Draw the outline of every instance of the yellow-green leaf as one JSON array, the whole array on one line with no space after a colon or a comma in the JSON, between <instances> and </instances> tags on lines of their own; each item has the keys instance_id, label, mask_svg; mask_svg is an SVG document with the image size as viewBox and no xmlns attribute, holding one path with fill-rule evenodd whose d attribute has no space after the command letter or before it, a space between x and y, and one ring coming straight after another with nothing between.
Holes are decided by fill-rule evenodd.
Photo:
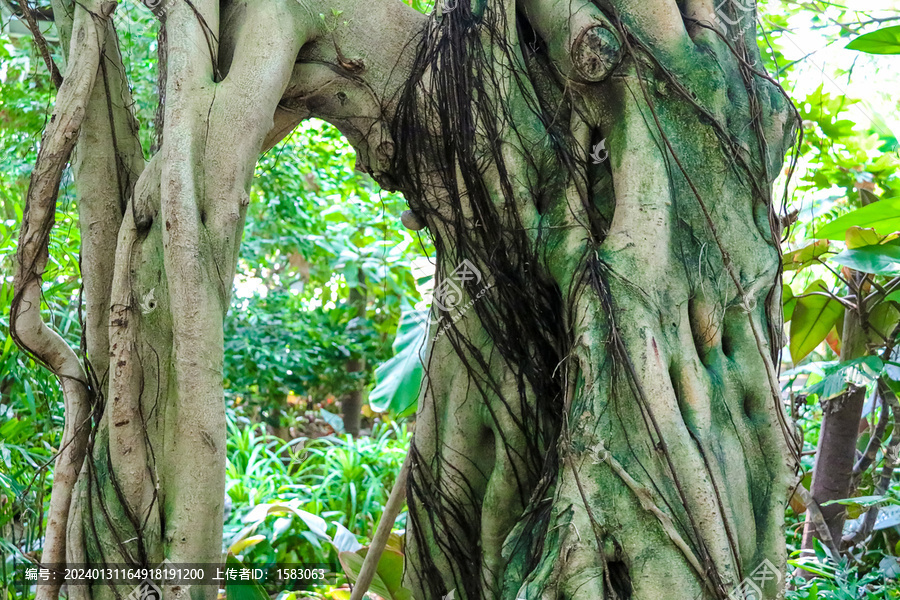
<instances>
[{"instance_id":1,"label":"yellow-green leaf","mask_svg":"<svg viewBox=\"0 0 900 600\"><path fill-rule=\"evenodd\" d=\"M829 252L830 249L828 240L816 240L803 247L783 255L783 266L784 270L801 270L813 263L820 257Z\"/></svg>"},{"instance_id":2,"label":"yellow-green leaf","mask_svg":"<svg viewBox=\"0 0 900 600\"><path fill-rule=\"evenodd\" d=\"M391 533L389 536L385 546L386 548L394 550L402 555L404 552L405 541L403 537L395 533Z\"/></svg>"},{"instance_id":3,"label":"yellow-green leaf","mask_svg":"<svg viewBox=\"0 0 900 600\"><path fill-rule=\"evenodd\" d=\"M401 585L404 565L404 558L402 553L386 547L379 560L374 577L369 589L386 600L412 600L411 592ZM362 548L355 552L340 552L338 557L349 579L355 583L361 570L368 548Z\"/></svg>"},{"instance_id":4,"label":"yellow-green leaf","mask_svg":"<svg viewBox=\"0 0 900 600\"><path fill-rule=\"evenodd\" d=\"M797 302L793 312L790 330L790 352L793 362L797 364L818 346L825 338L841 317L844 311L843 305L835 299L820 294L808 295L816 292L825 293L829 291L823 280L818 280L809 285Z\"/></svg>"},{"instance_id":5,"label":"yellow-green leaf","mask_svg":"<svg viewBox=\"0 0 900 600\"><path fill-rule=\"evenodd\" d=\"M240 540L233 544L229 549L230 552L236 555L241 554L244 549L251 547L266 540L265 535L255 535Z\"/></svg>"},{"instance_id":6,"label":"yellow-green leaf","mask_svg":"<svg viewBox=\"0 0 900 600\"><path fill-rule=\"evenodd\" d=\"M874 228L864 228L857 226L853 226L848 228L845 234L845 239L847 247L851 249L859 248L864 246L880 244L884 238L884 236L879 235Z\"/></svg>"},{"instance_id":7,"label":"yellow-green leaf","mask_svg":"<svg viewBox=\"0 0 900 600\"><path fill-rule=\"evenodd\" d=\"M873 54L893 55L900 54L900 26L895 25L882 28L859 36L855 38L845 46L845 48Z\"/></svg>"},{"instance_id":8,"label":"yellow-green leaf","mask_svg":"<svg viewBox=\"0 0 900 600\"><path fill-rule=\"evenodd\" d=\"M797 303L797 300L792 290L789 285L783 284L782 302L783 304L783 321L786 323L790 321Z\"/></svg>"}]
</instances>

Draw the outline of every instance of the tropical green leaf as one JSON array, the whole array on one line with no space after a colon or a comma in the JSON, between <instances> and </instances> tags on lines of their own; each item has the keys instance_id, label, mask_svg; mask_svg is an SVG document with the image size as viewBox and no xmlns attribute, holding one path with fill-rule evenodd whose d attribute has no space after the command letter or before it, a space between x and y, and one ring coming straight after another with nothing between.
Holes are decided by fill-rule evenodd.
<instances>
[{"instance_id":1,"label":"tropical green leaf","mask_svg":"<svg viewBox=\"0 0 900 600\"><path fill-rule=\"evenodd\" d=\"M885 495L870 495L829 501L822 504L822 506L827 506L835 504L844 505L857 505L866 507L881 504L890 500L890 497Z\"/></svg>"},{"instance_id":2,"label":"tropical green leaf","mask_svg":"<svg viewBox=\"0 0 900 600\"><path fill-rule=\"evenodd\" d=\"M789 285L785 284L784 283L782 296L783 310L784 315L783 320L786 323L790 321L797 303L797 300L792 290Z\"/></svg>"},{"instance_id":3,"label":"tropical green leaf","mask_svg":"<svg viewBox=\"0 0 900 600\"><path fill-rule=\"evenodd\" d=\"M225 586L226 596L226 600L269 600L269 596L261 585L254 580L251 582L226 582ZM245 568L242 562L232 554L229 554L226 559L226 567L238 569Z\"/></svg>"},{"instance_id":4,"label":"tropical green leaf","mask_svg":"<svg viewBox=\"0 0 900 600\"><path fill-rule=\"evenodd\" d=\"M817 280L810 284L804 292L804 296L799 298L793 312L790 330L790 353L794 364L798 363L817 347L825 338L840 318L844 311L844 306L840 302L819 293L828 293L828 288L822 280Z\"/></svg>"},{"instance_id":5,"label":"tropical green leaf","mask_svg":"<svg viewBox=\"0 0 900 600\"><path fill-rule=\"evenodd\" d=\"M857 37L847 44L845 48L872 54L891 55L896 54L900 54L900 26L890 26L867 33Z\"/></svg>"},{"instance_id":6,"label":"tropical green leaf","mask_svg":"<svg viewBox=\"0 0 900 600\"><path fill-rule=\"evenodd\" d=\"M374 577L369 589L386 600L412 600L411 592L401 585L404 562L404 558L401 553L386 547L379 560ZM368 548L362 548L354 552L339 552L339 559L349 579L354 583L358 579Z\"/></svg>"},{"instance_id":7,"label":"tropical green leaf","mask_svg":"<svg viewBox=\"0 0 900 600\"><path fill-rule=\"evenodd\" d=\"M850 382L860 385L871 384L884 373L885 366L882 360L876 356L867 356L861 358L829 365L824 368L824 377L819 381L803 389L801 393L809 395L816 394L822 398L830 398L842 393Z\"/></svg>"},{"instance_id":8,"label":"tropical green leaf","mask_svg":"<svg viewBox=\"0 0 900 600\"><path fill-rule=\"evenodd\" d=\"M331 537L327 534L327 524L325 520L319 516L285 503L268 503L258 505L251 510L244 518L244 523L257 524L261 523L268 515L292 514L301 519L310 531L316 536L326 540L331 541Z\"/></svg>"},{"instance_id":9,"label":"tropical green leaf","mask_svg":"<svg viewBox=\"0 0 900 600\"><path fill-rule=\"evenodd\" d=\"M887 244L850 249L832 257L832 261L858 271L880 275L895 275L900 274L900 247L892 244Z\"/></svg>"},{"instance_id":10,"label":"tropical green leaf","mask_svg":"<svg viewBox=\"0 0 900 600\"><path fill-rule=\"evenodd\" d=\"M880 236L886 236L900 229L900 198L891 198L872 203L845 214L830 222L817 230L813 230L812 234L814 238L842 241L846 240L846 232L850 227L873 228Z\"/></svg>"},{"instance_id":11,"label":"tropical green leaf","mask_svg":"<svg viewBox=\"0 0 900 600\"><path fill-rule=\"evenodd\" d=\"M870 342L877 345L883 345L886 338L889 338L900 319L900 313L891 302L882 302L873 308L868 316L868 321L870 332Z\"/></svg>"},{"instance_id":12,"label":"tropical green leaf","mask_svg":"<svg viewBox=\"0 0 900 600\"><path fill-rule=\"evenodd\" d=\"M820 257L829 252L830 249L828 240L820 239L812 242L803 247L783 255L783 266L784 270L801 270L813 263Z\"/></svg>"},{"instance_id":13,"label":"tropical green leaf","mask_svg":"<svg viewBox=\"0 0 900 600\"><path fill-rule=\"evenodd\" d=\"M878 234L874 228L864 228L856 226L852 226L845 231L845 241L848 249L854 249L866 246L875 245L879 245L885 241L885 237Z\"/></svg>"},{"instance_id":14,"label":"tropical green leaf","mask_svg":"<svg viewBox=\"0 0 900 600\"><path fill-rule=\"evenodd\" d=\"M415 412L423 375L423 361L421 355L428 333L428 310L406 312L402 315L393 347L395 355L376 369L375 374L377 382L368 399L370 407L377 412L389 411L401 417L410 415Z\"/></svg>"},{"instance_id":15,"label":"tropical green leaf","mask_svg":"<svg viewBox=\"0 0 900 600\"><path fill-rule=\"evenodd\" d=\"M340 552L355 552L363 547L359 542L355 534L338 522L333 522L337 529L332 542L335 548Z\"/></svg>"}]
</instances>

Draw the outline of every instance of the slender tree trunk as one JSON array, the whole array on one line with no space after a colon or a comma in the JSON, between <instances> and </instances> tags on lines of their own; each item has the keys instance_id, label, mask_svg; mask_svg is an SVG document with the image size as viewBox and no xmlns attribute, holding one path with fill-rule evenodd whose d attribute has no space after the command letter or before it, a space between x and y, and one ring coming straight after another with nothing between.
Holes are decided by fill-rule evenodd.
<instances>
[{"instance_id":1,"label":"slender tree trunk","mask_svg":"<svg viewBox=\"0 0 900 600\"><path fill-rule=\"evenodd\" d=\"M839 504L827 504L832 501L844 499L850 496L861 415L866 396L866 387L853 387L848 391L824 402L823 417L811 485L812 500L817 503L825 524L836 547L840 549L843 527L846 517L846 506ZM813 547L813 538L822 536L816 529L814 520L808 514L804 529L802 547L809 552Z\"/></svg>"},{"instance_id":2,"label":"slender tree trunk","mask_svg":"<svg viewBox=\"0 0 900 600\"><path fill-rule=\"evenodd\" d=\"M866 389L852 386L847 391L834 398L824 400L822 420L811 484L811 500L816 504L807 512L802 541L802 550L805 555L813 555L814 538L823 539L823 534L816 525L818 511L830 533L832 551L842 551L843 525L846 519L846 506L838 504L824 506L829 502L850 497L854 491L855 479L854 466L857 461L857 446L861 418L866 396ZM846 275L855 289L857 300L857 309L847 311L842 328L840 360L844 362L864 357L868 353L867 344L869 337L868 314L866 307L866 299L868 283L866 274L848 269ZM860 200L863 205L870 203L870 198L860 191Z\"/></svg>"},{"instance_id":3,"label":"slender tree trunk","mask_svg":"<svg viewBox=\"0 0 900 600\"><path fill-rule=\"evenodd\" d=\"M359 434L360 427L363 390L363 384L359 384L356 388L345 395L341 403L344 428L347 433L354 436ZM364 319L366 315L367 292L364 273L361 268L358 273L358 284L349 291L349 304L356 309L356 319ZM365 370L365 358L354 358L346 362L346 369L348 373L360 373Z\"/></svg>"},{"instance_id":4,"label":"slender tree trunk","mask_svg":"<svg viewBox=\"0 0 900 600\"><path fill-rule=\"evenodd\" d=\"M843 526L846 518L846 506L839 504L825 505L830 502L847 498L851 495L854 476L854 465L857 459L857 444L866 393L865 387L852 386L846 392L822 402L823 414L811 483L811 500L816 504L807 514L801 547L806 555L813 555L814 538L822 539L822 532L818 531L814 511L820 512L833 544L825 544L833 550L841 551ZM847 361L865 356L868 337L863 318L857 310L848 310L844 319L840 360ZM851 270L850 275L859 287L863 286L865 275ZM864 305L864 297L859 302Z\"/></svg>"}]
</instances>

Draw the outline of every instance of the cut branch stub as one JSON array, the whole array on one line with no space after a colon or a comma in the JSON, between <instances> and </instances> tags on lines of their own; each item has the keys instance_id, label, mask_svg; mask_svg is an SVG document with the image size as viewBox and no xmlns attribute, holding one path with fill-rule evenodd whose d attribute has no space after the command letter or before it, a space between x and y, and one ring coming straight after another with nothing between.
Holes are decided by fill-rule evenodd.
<instances>
[{"instance_id":1,"label":"cut branch stub","mask_svg":"<svg viewBox=\"0 0 900 600\"><path fill-rule=\"evenodd\" d=\"M591 2L584 0L519 0L518 4L524 11L530 23L543 40L556 68L566 77L584 83L595 83L604 80L621 61L623 54L622 41L607 17Z\"/></svg>"},{"instance_id":2,"label":"cut branch stub","mask_svg":"<svg viewBox=\"0 0 900 600\"><path fill-rule=\"evenodd\" d=\"M401 215L401 221L406 228L412 231L419 231L427 227L420 217L410 210L405 210Z\"/></svg>"},{"instance_id":3,"label":"cut branch stub","mask_svg":"<svg viewBox=\"0 0 900 600\"><path fill-rule=\"evenodd\" d=\"M584 82L600 82L608 76L622 58L622 46L617 35L607 27L598 25L586 29L577 37L572 50L572 58L575 71Z\"/></svg>"}]
</instances>

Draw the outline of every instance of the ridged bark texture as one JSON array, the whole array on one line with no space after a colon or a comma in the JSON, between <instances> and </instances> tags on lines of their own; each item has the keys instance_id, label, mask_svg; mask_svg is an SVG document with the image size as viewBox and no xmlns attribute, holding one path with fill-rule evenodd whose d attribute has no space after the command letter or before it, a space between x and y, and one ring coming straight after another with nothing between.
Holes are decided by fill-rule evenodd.
<instances>
[{"instance_id":1,"label":"ridged bark texture","mask_svg":"<svg viewBox=\"0 0 900 600\"><path fill-rule=\"evenodd\" d=\"M785 568L783 517L798 447L778 392L776 364L781 343L779 222L770 189L796 128L792 108L781 89L760 70L752 17L722 31L709 5L658 1L562 2L527 0L517 3L471 2L435 18L420 44L419 57L394 133L399 145L394 165L413 212L428 225L438 249L436 325L428 349L428 381L420 401L411 475L407 581L417 598L496 598L678 600L725 598L766 562ZM766 599L777 597L784 579L773 572L757 581Z\"/></svg>"}]
</instances>

